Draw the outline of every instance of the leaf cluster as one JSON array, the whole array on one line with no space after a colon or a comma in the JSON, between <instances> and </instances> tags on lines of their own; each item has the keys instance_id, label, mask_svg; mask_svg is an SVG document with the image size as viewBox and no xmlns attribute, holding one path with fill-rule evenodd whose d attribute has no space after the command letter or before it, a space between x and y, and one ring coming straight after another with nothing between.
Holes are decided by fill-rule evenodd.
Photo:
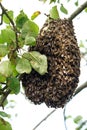
<instances>
[{"instance_id":1,"label":"leaf cluster","mask_svg":"<svg viewBox=\"0 0 87 130\"><path fill-rule=\"evenodd\" d=\"M1 18L2 16L2 24L5 24L5 29L4 27L1 31L0 29L0 106L4 107L5 100L6 100L8 95L11 94L18 94L20 91L20 75L24 73L28 73L29 74L32 70L33 69L38 73L43 76L46 72L47 74L47 57L36 51L32 51L28 52L27 51L26 49L26 54L24 48L26 47L35 46L36 44L36 39L38 35L39 31L39 28L37 24L33 21L40 13L39 11L34 12L30 18L25 14L23 10L21 10L19 14L15 17L14 18L14 13L11 9L11 11L6 10L2 5L1 3L0 3L2 11L3 12Z\"/></svg>"}]
</instances>

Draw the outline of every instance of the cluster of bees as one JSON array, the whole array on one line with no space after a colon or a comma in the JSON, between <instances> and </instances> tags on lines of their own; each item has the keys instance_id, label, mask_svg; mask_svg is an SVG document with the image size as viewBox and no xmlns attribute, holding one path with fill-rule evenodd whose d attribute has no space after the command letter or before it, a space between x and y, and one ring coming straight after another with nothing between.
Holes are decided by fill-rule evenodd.
<instances>
[{"instance_id":1,"label":"cluster of bees","mask_svg":"<svg viewBox=\"0 0 87 130\"><path fill-rule=\"evenodd\" d=\"M57 20L49 19L43 26L37 38L37 44L35 47L31 47L29 51L32 50L38 51L42 54L44 54L47 56L48 64L48 73L42 76L33 70L30 74L23 74L22 77L22 83L24 87L25 91L25 93L28 99L35 104L39 104L44 103L49 107L52 107L57 108L61 107L63 108L66 103L71 99L77 86L79 81L80 69L80 53L76 38L74 33L74 29L72 23L72 21L70 21L67 19L59 19Z\"/></svg>"}]
</instances>

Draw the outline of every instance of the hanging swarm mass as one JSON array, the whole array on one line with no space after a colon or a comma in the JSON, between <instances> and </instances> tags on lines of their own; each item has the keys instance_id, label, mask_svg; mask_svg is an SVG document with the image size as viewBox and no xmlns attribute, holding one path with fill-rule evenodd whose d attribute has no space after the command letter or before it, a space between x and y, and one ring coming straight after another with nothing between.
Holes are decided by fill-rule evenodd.
<instances>
[{"instance_id":1,"label":"hanging swarm mass","mask_svg":"<svg viewBox=\"0 0 87 130\"><path fill-rule=\"evenodd\" d=\"M35 104L39 104L44 103L49 107L59 108L60 107L64 107L65 104L71 99L76 88L79 80L80 68L80 53L76 38L74 34L74 30L73 27L72 22L66 19L60 20L62 19L55 20L51 19L43 25L43 27L40 31L39 35L37 39L37 44L35 47L31 47L30 50L35 50L40 52L41 53L46 55L48 60L48 73L42 76L33 70L30 74L23 74L22 78L22 82L25 89L25 93L28 98L29 99Z\"/></svg>"}]
</instances>

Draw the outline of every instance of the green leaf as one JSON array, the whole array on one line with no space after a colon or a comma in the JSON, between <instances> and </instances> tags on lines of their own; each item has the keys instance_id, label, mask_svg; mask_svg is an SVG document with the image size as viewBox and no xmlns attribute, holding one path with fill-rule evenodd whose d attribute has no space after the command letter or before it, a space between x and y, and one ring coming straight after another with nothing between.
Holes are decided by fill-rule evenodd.
<instances>
[{"instance_id":1,"label":"green leaf","mask_svg":"<svg viewBox=\"0 0 87 130\"><path fill-rule=\"evenodd\" d=\"M54 19L58 19L59 18L59 14L57 8L57 6L56 6L52 7L52 9L50 11L50 17Z\"/></svg>"},{"instance_id":2,"label":"green leaf","mask_svg":"<svg viewBox=\"0 0 87 130\"><path fill-rule=\"evenodd\" d=\"M27 35L25 38L25 45L35 46L36 44L36 39L34 37Z\"/></svg>"},{"instance_id":3,"label":"green leaf","mask_svg":"<svg viewBox=\"0 0 87 130\"><path fill-rule=\"evenodd\" d=\"M65 119L69 119L73 117L70 115L65 117L67 118Z\"/></svg>"},{"instance_id":4,"label":"green leaf","mask_svg":"<svg viewBox=\"0 0 87 130\"><path fill-rule=\"evenodd\" d=\"M1 44L4 43L4 36L3 38L2 34L0 34L0 42Z\"/></svg>"},{"instance_id":5,"label":"green leaf","mask_svg":"<svg viewBox=\"0 0 87 130\"><path fill-rule=\"evenodd\" d=\"M82 119L82 116L78 115L80 116L75 117L74 119L74 123L78 124Z\"/></svg>"},{"instance_id":6,"label":"green leaf","mask_svg":"<svg viewBox=\"0 0 87 130\"><path fill-rule=\"evenodd\" d=\"M0 44L0 57L4 57L7 53L8 55L8 49L6 45Z\"/></svg>"},{"instance_id":7,"label":"green leaf","mask_svg":"<svg viewBox=\"0 0 87 130\"><path fill-rule=\"evenodd\" d=\"M41 12L39 11L37 11L33 13L31 17L31 20L33 20L41 14Z\"/></svg>"},{"instance_id":8,"label":"green leaf","mask_svg":"<svg viewBox=\"0 0 87 130\"><path fill-rule=\"evenodd\" d=\"M56 0L50 0L50 4L54 2L55 4Z\"/></svg>"},{"instance_id":9,"label":"green leaf","mask_svg":"<svg viewBox=\"0 0 87 130\"><path fill-rule=\"evenodd\" d=\"M24 38L28 35L36 38L36 36L37 36L39 32L39 28L37 24L36 24L30 20L29 20L23 25L22 32L22 38Z\"/></svg>"},{"instance_id":10,"label":"green leaf","mask_svg":"<svg viewBox=\"0 0 87 130\"><path fill-rule=\"evenodd\" d=\"M5 117L6 117L10 118L11 116L11 115L6 113L2 111L0 111L0 116Z\"/></svg>"},{"instance_id":11,"label":"green leaf","mask_svg":"<svg viewBox=\"0 0 87 130\"><path fill-rule=\"evenodd\" d=\"M2 63L1 61L0 68L0 74L4 76L4 77L8 77L12 75L13 73L13 67L10 61L3 61Z\"/></svg>"},{"instance_id":12,"label":"green leaf","mask_svg":"<svg viewBox=\"0 0 87 130\"><path fill-rule=\"evenodd\" d=\"M84 44L81 40L79 46L81 48L85 48Z\"/></svg>"},{"instance_id":13,"label":"green leaf","mask_svg":"<svg viewBox=\"0 0 87 130\"><path fill-rule=\"evenodd\" d=\"M11 124L3 119L3 118L0 117L0 130L12 130Z\"/></svg>"},{"instance_id":14,"label":"green leaf","mask_svg":"<svg viewBox=\"0 0 87 130\"><path fill-rule=\"evenodd\" d=\"M75 2L75 5L78 6L78 0Z\"/></svg>"},{"instance_id":15,"label":"green leaf","mask_svg":"<svg viewBox=\"0 0 87 130\"><path fill-rule=\"evenodd\" d=\"M87 8L85 8L85 12L87 13Z\"/></svg>"},{"instance_id":16,"label":"green leaf","mask_svg":"<svg viewBox=\"0 0 87 130\"><path fill-rule=\"evenodd\" d=\"M29 60L24 57L20 59L17 64L16 67L17 72L21 74L24 73L30 73L32 69L30 64Z\"/></svg>"},{"instance_id":17,"label":"green leaf","mask_svg":"<svg viewBox=\"0 0 87 130\"><path fill-rule=\"evenodd\" d=\"M0 42L1 43L10 43L14 41L15 42L16 37L15 36L15 32L11 29L7 28L2 30L1 29Z\"/></svg>"},{"instance_id":18,"label":"green leaf","mask_svg":"<svg viewBox=\"0 0 87 130\"><path fill-rule=\"evenodd\" d=\"M16 26L21 29L22 28L24 24L28 19L27 15L22 11L24 10L21 10L20 13L16 18Z\"/></svg>"},{"instance_id":19,"label":"green leaf","mask_svg":"<svg viewBox=\"0 0 87 130\"><path fill-rule=\"evenodd\" d=\"M4 13L3 17L3 21L7 24L10 24L10 21L6 15ZM9 17L13 20L13 11L8 11L5 13L7 13Z\"/></svg>"},{"instance_id":20,"label":"green leaf","mask_svg":"<svg viewBox=\"0 0 87 130\"><path fill-rule=\"evenodd\" d=\"M20 91L20 84L19 80L15 77L11 77L7 78L7 85L10 89L10 91L11 89L13 93L18 94Z\"/></svg>"},{"instance_id":21,"label":"green leaf","mask_svg":"<svg viewBox=\"0 0 87 130\"><path fill-rule=\"evenodd\" d=\"M26 53L22 56L24 56L31 61L30 62L30 63L33 69L39 73L41 75L45 75L43 74L47 73L47 66L48 68L47 61L47 57L44 55L43 55L36 51L31 51L33 52Z\"/></svg>"},{"instance_id":22,"label":"green leaf","mask_svg":"<svg viewBox=\"0 0 87 130\"><path fill-rule=\"evenodd\" d=\"M68 10L62 5L64 4L61 4L60 9L62 13L67 14L68 14Z\"/></svg>"}]
</instances>

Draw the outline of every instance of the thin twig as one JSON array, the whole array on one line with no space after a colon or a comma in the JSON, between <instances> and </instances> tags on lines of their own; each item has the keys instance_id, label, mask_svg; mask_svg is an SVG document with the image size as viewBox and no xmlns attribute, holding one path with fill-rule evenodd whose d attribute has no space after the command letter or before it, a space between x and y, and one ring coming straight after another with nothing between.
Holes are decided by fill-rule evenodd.
<instances>
[{"instance_id":1,"label":"thin twig","mask_svg":"<svg viewBox=\"0 0 87 130\"><path fill-rule=\"evenodd\" d=\"M79 14L87 7L87 1L83 3L76 11L72 13L70 17L68 19L71 21Z\"/></svg>"},{"instance_id":2,"label":"thin twig","mask_svg":"<svg viewBox=\"0 0 87 130\"><path fill-rule=\"evenodd\" d=\"M37 130L35 129L40 126L44 121L56 111L56 109L55 109L52 111L44 118L33 128L33 130Z\"/></svg>"}]
</instances>

